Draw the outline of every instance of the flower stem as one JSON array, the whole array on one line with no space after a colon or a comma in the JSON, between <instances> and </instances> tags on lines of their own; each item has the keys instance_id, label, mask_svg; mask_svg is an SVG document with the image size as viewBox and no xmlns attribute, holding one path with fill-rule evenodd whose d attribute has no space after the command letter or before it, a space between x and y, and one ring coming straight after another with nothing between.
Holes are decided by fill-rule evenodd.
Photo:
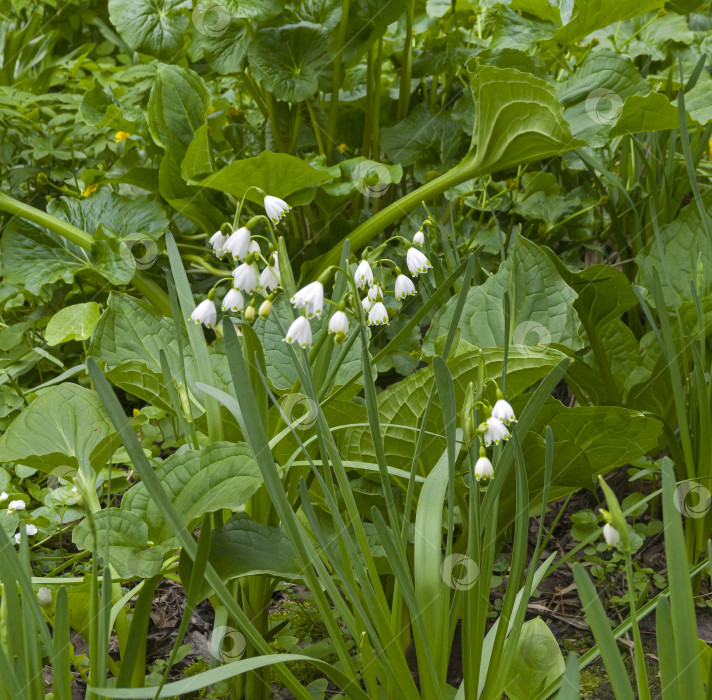
<instances>
[{"instance_id":1,"label":"flower stem","mask_svg":"<svg viewBox=\"0 0 712 700\"><path fill-rule=\"evenodd\" d=\"M410 92L411 70L412 46L413 20L415 0L409 0L406 10L406 32L405 36L400 75L400 80L399 95L397 113L397 121L400 121L407 116L410 99Z\"/></svg>"},{"instance_id":2,"label":"flower stem","mask_svg":"<svg viewBox=\"0 0 712 700\"><path fill-rule=\"evenodd\" d=\"M61 236L84 250L91 252L93 243L93 238L83 230L48 213L14 199L0 191L0 209L43 227ZM158 284L147 276L141 270L136 270L131 282L160 312L167 316L171 316L171 309L168 297Z\"/></svg>"},{"instance_id":3,"label":"flower stem","mask_svg":"<svg viewBox=\"0 0 712 700\"><path fill-rule=\"evenodd\" d=\"M341 19L338 27L336 51L335 56L332 83L332 90L328 121L327 162L333 163L333 145L335 141L339 99L338 98L342 79L342 56L348 19L350 0L342 0L342 10Z\"/></svg>"}]
</instances>

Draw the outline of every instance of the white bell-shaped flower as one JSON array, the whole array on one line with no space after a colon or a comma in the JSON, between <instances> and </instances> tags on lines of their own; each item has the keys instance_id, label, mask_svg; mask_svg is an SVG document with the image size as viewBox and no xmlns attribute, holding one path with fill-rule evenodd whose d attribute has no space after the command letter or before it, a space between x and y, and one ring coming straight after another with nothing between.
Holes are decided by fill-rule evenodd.
<instances>
[{"instance_id":1,"label":"white bell-shaped flower","mask_svg":"<svg viewBox=\"0 0 712 700\"><path fill-rule=\"evenodd\" d=\"M222 301L222 311L231 311L235 312L240 311L244 308L244 301L243 296L239 290L233 288L228 291Z\"/></svg>"},{"instance_id":2,"label":"white bell-shaped flower","mask_svg":"<svg viewBox=\"0 0 712 700\"><path fill-rule=\"evenodd\" d=\"M414 246L422 247L424 246L425 240L424 232L421 229L414 234L412 242Z\"/></svg>"},{"instance_id":3,"label":"white bell-shaped flower","mask_svg":"<svg viewBox=\"0 0 712 700\"><path fill-rule=\"evenodd\" d=\"M225 252L225 245L230 237L224 235L221 230L219 230L213 234L209 240L210 245L213 247L214 253L218 258L224 257Z\"/></svg>"},{"instance_id":4,"label":"white bell-shaped flower","mask_svg":"<svg viewBox=\"0 0 712 700\"><path fill-rule=\"evenodd\" d=\"M620 534L617 529L610 524L606 523L603 528L603 535L606 542L609 547L615 547L618 543L620 539Z\"/></svg>"},{"instance_id":5,"label":"white bell-shaped flower","mask_svg":"<svg viewBox=\"0 0 712 700\"><path fill-rule=\"evenodd\" d=\"M256 240L252 239L249 244L248 247L248 254L252 253L259 256L261 252L260 246L258 242Z\"/></svg>"},{"instance_id":6,"label":"white bell-shaped flower","mask_svg":"<svg viewBox=\"0 0 712 700\"><path fill-rule=\"evenodd\" d=\"M288 343L296 344L303 348L309 348L312 344L312 333L309 321L305 316L299 316L290 326L284 339Z\"/></svg>"},{"instance_id":7,"label":"white bell-shaped flower","mask_svg":"<svg viewBox=\"0 0 712 700\"><path fill-rule=\"evenodd\" d=\"M13 500L8 503L8 512L11 512L19 510L23 510L27 507L24 501L20 499L16 499L18 500Z\"/></svg>"},{"instance_id":8,"label":"white bell-shaped flower","mask_svg":"<svg viewBox=\"0 0 712 700\"><path fill-rule=\"evenodd\" d=\"M415 286L412 280L403 274L397 276L395 283L395 297L400 300L404 299L408 296L416 294Z\"/></svg>"},{"instance_id":9,"label":"white bell-shaped flower","mask_svg":"<svg viewBox=\"0 0 712 700\"><path fill-rule=\"evenodd\" d=\"M362 260L359 264L354 275L355 281L359 289L364 289L373 285L374 277L370 264L366 260Z\"/></svg>"},{"instance_id":10,"label":"white bell-shaped flower","mask_svg":"<svg viewBox=\"0 0 712 700\"><path fill-rule=\"evenodd\" d=\"M492 409L491 415L502 422L506 425L510 425L512 423L517 421L512 407L505 399L498 399Z\"/></svg>"},{"instance_id":11,"label":"white bell-shaped flower","mask_svg":"<svg viewBox=\"0 0 712 700\"><path fill-rule=\"evenodd\" d=\"M368 314L368 325L387 325L389 321L387 309L381 301L374 303Z\"/></svg>"},{"instance_id":12,"label":"white bell-shaped flower","mask_svg":"<svg viewBox=\"0 0 712 700\"><path fill-rule=\"evenodd\" d=\"M231 254L235 260L244 260L248 254L251 241L251 235L250 230L245 227L241 227L231 234L224 245L224 250Z\"/></svg>"},{"instance_id":13,"label":"white bell-shaped flower","mask_svg":"<svg viewBox=\"0 0 712 700\"><path fill-rule=\"evenodd\" d=\"M214 302L209 299L205 299L194 309L189 318L192 321L197 324L202 324L208 328L213 328L217 320L217 311Z\"/></svg>"},{"instance_id":14,"label":"white bell-shaped flower","mask_svg":"<svg viewBox=\"0 0 712 700\"><path fill-rule=\"evenodd\" d=\"M480 456L475 465L474 471L475 479L478 481L485 479L486 480L493 478L494 474L493 466L490 460L485 456Z\"/></svg>"},{"instance_id":15,"label":"white bell-shaped flower","mask_svg":"<svg viewBox=\"0 0 712 700\"><path fill-rule=\"evenodd\" d=\"M383 293L381 288L378 284L374 284L369 288L367 296L374 303L383 299Z\"/></svg>"},{"instance_id":16,"label":"white bell-shaped flower","mask_svg":"<svg viewBox=\"0 0 712 700\"><path fill-rule=\"evenodd\" d=\"M431 264L425 255L415 247L410 247L407 252L406 259L407 266L411 274L416 277L420 274L423 273L432 268Z\"/></svg>"},{"instance_id":17,"label":"white bell-shaped flower","mask_svg":"<svg viewBox=\"0 0 712 700\"><path fill-rule=\"evenodd\" d=\"M372 308L374 304L367 296L361 300L363 311L367 314L368 314Z\"/></svg>"},{"instance_id":18,"label":"white bell-shaped flower","mask_svg":"<svg viewBox=\"0 0 712 700\"><path fill-rule=\"evenodd\" d=\"M328 334L337 334L341 333L344 337L347 335L349 327L349 319L347 314L343 310L338 310L330 317L328 325Z\"/></svg>"},{"instance_id":19,"label":"white bell-shaped flower","mask_svg":"<svg viewBox=\"0 0 712 700\"><path fill-rule=\"evenodd\" d=\"M275 289L279 285L278 270L276 266L267 265L262 271L260 275L259 282L260 292L269 293Z\"/></svg>"},{"instance_id":20,"label":"white bell-shaped flower","mask_svg":"<svg viewBox=\"0 0 712 700\"><path fill-rule=\"evenodd\" d=\"M283 200L273 196L267 195L264 199L264 205L267 216L275 224L279 222L292 208Z\"/></svg>"},{"instance_id":21,"label":"white bell-shaped flower","mask_svg":"<svg viewBox=\"0 0 712 700\"><path fill-rule=\"evenodd\" d=\"M486 421L486 429L483 436L486 447L489 446L493 443L498 444L503 440L510 438L510 433L503 423L496 418L490 416Z\"/></svg>"},{"instance_id":22,"label":"white bell-shaped flower","mask_svg":"<svg viewBox=\"0 0 712 700\"><path fill-rule=\"evenodd\" d=\"M8 493L3 491L4 492L0 493L0 502L1 502L8 499L9 497Z\"/></svg>"},{"instance_id":23,"label":"white bell-shaped flower","mask_svg":"<svg viewBox=\"0 0 712 700\"><path fill-rule=\"evenodd\" d=\"M324 291L323 286L320 282L315 281L298 290L290 300L294 307L298 309L304 308L306 313L307 318L320 317L323 309Z\"/></svg>"},{"instance_id":24,"label":"white bell-shaped flower","mask_svg":"<svg viewBox=\"0 0 712 700\"><path fill-rule=\"evenodd\" d=\"M244 292L249 295L253 294L258 287L258 280L254 264L242 263L233 271L234 287L239 290Z\"/></svg>"}]
</instances>

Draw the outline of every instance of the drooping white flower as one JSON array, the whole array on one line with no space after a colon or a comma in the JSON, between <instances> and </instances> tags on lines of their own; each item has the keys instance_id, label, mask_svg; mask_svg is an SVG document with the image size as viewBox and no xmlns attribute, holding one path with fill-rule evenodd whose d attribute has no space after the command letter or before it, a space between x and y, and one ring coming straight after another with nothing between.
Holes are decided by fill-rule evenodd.
<instances>
[{"instance_id":1,"label":"drooping white flower","mask_svg":"<svg viewBox=\"0 0 712 700\"><path fill-rule=\"evenodd\" d=\"M294 307L298 309L305 308L307 318L320 317L323 309L323 305L324 291L323 286L320 282L316 281L308 284L304 287L296 292L290 300Z\"/></svg>"},{"instance_id":2,"label":"drooping white flower","mask_svg":"<svg viewBox=\"0 0 712 700\"><path fill-rule=\"evenodd\" d=\"M31 536L36 535L38 530L36 526L32 524L27 524L26 526L26 530L27 534Z\"/></svg>"},{"instance_id":3,"label":"drooping white flower","mask_svg":"<svg viewBox=\"0 0 712 700\"><path fill-rule=\"evenodd\" d=\"M298 345L303 348L309 348L312 344L312 333L309 321L305 316L299 316L290 326L284 339L288 343L293 343Z\"/></svg>"},{"instance_id":4,"label":"drooping white flower","mask_svg":"<svg viewBox=\"0 0 712 700\"><path fill-rule=\"evenodd\" d=\"M235 288L250 295L254 293L258 286L258 280L254 264L242 263L233 271L234 285Z\"/></svg>"},{"instance_id":5,"label":"drooping white flower","mask_svg":"<svg viewBox=\"0 0 712 700\"><path fill-rule=\"evenodd\" d=\"M202 324L211 329L215 324L217 320L217 311L214 302L209 299L205 299L194 309L189 318L192 321L197 324Z\"/></svg>"},{"instance_id":6,"label":"drooping white flower","mask_svg":"<svg viewBox=\"0 0 712 700\"><path fill-rule=\"evenodd\" d=\"M222 302L222 310L225 311L234 311L232 312L241 311L244 307L244 301L243 296L239 290L232 288L225 295Z\"/></svg>"},{"instance_id":7,"label":"drooping white flower","mask_svg":"<svg viewBox=\"0 0 712 700\"><path fill-rule=\"evenodd\" d=\"M256 315L256 312L254 304L254 299L249 305L245 311L244 318L248 323L252 323L255 319Z\"/></svg>"},{"instance_id":8,"label":"drooping white flower","mask_svg":"<svg viewBox=\"0 0 712 700\"><path fill-rule=\"evenodd\" d=\"M373 302L379 301L383 299L383 293L381 287L377 284L373 284L375 285L370 286L368 292L368 298Z\"/></svg>"},{"instance_id":9,"label":"drooping white flower","mask_svg":"<svg viewBox=\"0 0 712 700\"><path fill-rule=\"evenodd\" d=\"M364 289L371 286L373 284L374 278L373 272L367 260L362 260L357 267L354 278L359 289Z\"/></svg>"},{"instance_id":10,"label":"drooping white flower","mask_svg":"<svg viewBox=\"0 0 712 700\"><path fill-rule=\"evenodd\" d=\"M259 255L261 251L259 243L256 240L252 239L249 244L248 247L248 254L251 254L250 253Z\"/></svg>"},{"instance_id":11,"label":"drooping white flower","mask_svg":"<svg viewBox=\"0 0 712 700\"><path fill-rule=\"evenodd\" d=\"M617 529L610 524L606 523L603 528L603 535L606 542L609 547L613 547L617 545L620 539L620 534Z\"/></svg>"},{"instance_id":12,"label":"drooping white flower","mask_svg":"<svg viewBox=\"0 0 712 700\"><path fill-rule=\"evenodd\" d=\"M24 501L20 499L17 500L13 500L8 503L8 512L12 512L18 510L23 510L27 507Z\"/></svg>"},{"instance_id":13,"label":"drooping white flower","mask_svg":"<svg viewBox=\"0 0 712 700\"><path fill-rule=\"evenodd\" d=\"M277 223L292 209L286 202L279 198L268 195L264 199L264 205L267 216L271 219L273 223Z\"/></svg>"},{"instance_id":14,"label":"drooping white flower","mask_svg":"<svg viewBox=\"0 0 712 700\"><path fill-rule=\"evenodd\" d=\"M228 252L237 260L244 260L248 254L251 241L251 235L250 230L245 227L241 227L231 234L224 245L224 250Z\"/></svg>"},{"instance_id":15,"label":"drooping white flower","mask_svg":"<svg viewBox=\"0 0 712 700\"><path fill-rule=\"evenodd\" d=\"M425 241L424 233L421 229L414 234L412 242L413 242L413 245L421 247L424 245Z\"/></svg>"},{"instance_id":16,"label":"drooping white flower","mask_svg":"<svg viewBox=\"0 0 712 700\"><path fill-rule=\"evenodd\" d=\"M51 590L48 587L42 586L37 589L37 598L40 606L44 607L48 607L52 605L53 601Z\"/></svg>"},{"instance_id":17,"label":"drooping white flower","mask_svg":"<svg viewBox=\"0 0 712 700\"><path fill-rule=\"evenodd\" d=\"M387 310L384 304L380 301L375 303L369 311L368 320L368 325L386 325L389 323Z\"/></svg>"},{"instance_id":18,"label":"drooping white flower","mask_svg":"<svg viewBox=\"0 0 712 700\"><path fill-rule=\"evenodd\" d=\"M209 240L210 245L213 247L214 253L218 258L224 257L225 249L225 245L230 237L224 235L220 229L213 234Z\"/></svg>"},{"instance_id":19,"label":"drooping white flower","mask_svg":"<svg viewBox=\"0 0 712 700\"><path fill-rule=\"evenodd\" d=\"M347 314L341 310L337 310L330 318L328 326L328 334L340 334L344 337L348 334L349 324L349 319Z\"/></svg>"},{"instance_id":20,"label":"drooping white flower","mask_svg":"<svg viewBox=\"0 0 712 700\"><path fill-rule=\"evenodd\" d=\"M269 293L279 285L278 270L276 266L267 265L261 272L259 281L260 291L263 292Z\"/></svg>"},{"instance_id":21,"label":"drooping white flower","mask_svg":"<svg viewBox=\"0 0 712 700\"><path fill-rule=\"evenodd\" d=\"M483 479L489 479L493 478L494 474L493 466L490 460L485 456L480 456L475 465L474 472L475 478L478 482Z\"/></svg>"},{"instance_id":22,"label":"drooping white flower","mask_svg":"<svg viewBox=\"0 0 712 700\"><path fill-rule=\"evenodd\" d=\"M412 280L401 273L396 279L395 284L395 295L396 299L403 299L407 296L416 294L415 286Z\"/></svg>"},{"instance_id":23,"label":"drooping white flower","mask_svg":"<svg viewBox=\"0 0 712 700\"><path fill-rule=\"evenodd\" d=\"M14 534L14 539L17 545L18 544L19 544L21 540L21 534L22 533L18 532Z\"/></svg>"},{"instance_id":24,"label":"drooping white flower","mask_svg":"<svg viewBox=\"0 0 712 700\"><path fill-rule=\"evenodd\" d=\"M6 491L5 493L4 490L1 494L0 492L0 502L1 502L8 499L9 497L9 496Z\"/></svg>"},{"instance_id":25,"label":"drooping white flower","mask_svg":"<svg viewBox=\"0 0 712 700\"><path fill-rule=\"evenodd\" d=\"M498 399L492 409L491 415L502 422L506 425L511 425L509 424L517 421L512 407L505 399Z\"/></svg>"},{"instance_id":26,"label":"drooping white flower","mask_svg":"<svg viewBox=\"0 0 712 700\"><path fill-rule=\"evenodd\" d=\"M363 310L365 313L369 313L373 306L374 304L367 296L362 299L362 306Z\"/></svg>"},{"instance_id":27,"label":"drooping white flower","mask_svg":"<svg viewBox=\"0 0 712 700\"><path fill-rule=\"evenodd\" d=\"M410 247L407 252L406 259L407 266L411 274L416 277L420 274L423 273L432 268L431 264L425 255L421 251L414 247Z\"/></svg>"},{"instance_id":28,"label":"drooping white flower","mask_svg":"<svg viewBox=\"0 0 712 700\"><path fill-rule=\"evenodd\" d=\"M483 436L486 446L490 446L493 443L498 445L501 440L505 440L510 437L510 433L503 423L496 418L490 416L486 421L486 429Z\"/></svg>"}]
</instances>

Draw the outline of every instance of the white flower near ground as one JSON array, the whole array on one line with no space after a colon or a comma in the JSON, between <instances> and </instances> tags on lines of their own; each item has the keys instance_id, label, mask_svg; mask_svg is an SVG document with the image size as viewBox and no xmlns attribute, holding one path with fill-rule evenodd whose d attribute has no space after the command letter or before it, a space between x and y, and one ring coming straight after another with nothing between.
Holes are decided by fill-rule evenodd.
<instances>
[{"instance_id":1,"label":"white flower near ground","mask_svg":"<svg viewBox=\"0 0 712 700\"><path fill-rule=\"evenodd\" d=\"M362 299L362 307L364 312L368 314L374 305L372 301L371 301L367 296Z\"/></svg>"},{"instance_id":2,"label":"white flower near ground","mask_svg":"<svg viewBox=\"0 0 712 700\"><path fill-rule=\"evenodd\" d=\"M6 491L5 493L4 490L1 494L0 492L0 502L1 502L8 499L9 497L9 496Z\"/></svg>"},{"instance_id":3,"label":"white flower near ground","mask_svg":"<svg viewBox=\"0 0 712 700\"><path fill-rule=\"evenodd\" d=\"M344 337L347 335L349 327L349 319L347 314L343 311L337 310L330 318L328 326L328 334L337 334L341 333Z\"/></svg>"},{"instance_id":4,"label":"white flower near ground","mask_svg":"<svg viewBox=\"0 0 712 700\"><path fill-rule=\"evenodd\" d=\"M225 295L222 302L222 310L225 311L234 311L232 312L241 311L244 307L244 300L240 291L236 289L230 289Z\"/></svg>"},{"instance_id":5,"label":"white flower near ground","mask_svg":"<svg viewBox=\"0 0 712 700\"><path fill-rule=\"evenodd\" d=\"M423 247L425 242L424 232L421 229L414 234L412 242L414 246Z\"/></svg>"},{"instance_id":6,"label":"white flower near ground","mask_svg":"<svg viewBox=\"0 0 712 700\"><path fill-rule=\"evenodd\" d=\"M261 303L258 313L260 317L265 319L269 317L273 307L272 301L270 299L266 299Z\"/></svg>"},{"instance_id":7,"label":"white flower near ground","mask_svg":"<svg viewBox=\"0 0 712 700\"><path fill-rule=\"evenodd\" d=\"M483 479L487 480L493 478L494 474L493 466L490 460L485 456L481 456L476 462L474 470L475 479L479 481Z\"/></svg>"},{"instance_id":8,"label":"white flower near ground","mask_svg":"<svg viewBox=\"0 0 712 700\"><path fill-rule=\"evenodd\" d=\"M613 547L617 545L620 539L620 534L617 529L610 524L606 523L603 528L603 535L606 542L609 547Z\"/></svg>"},{"instance_id":9,"label":"white flower near ground","mask_svg":"<svg viewBox=\"0 0 712 700\"><path fill-rule=\"evenodd\" d=\"M317 281L308 284L304 287L296 292L290 301L296 309L304 308L306 313L307 318L320 317L323 309L324 291L323 285Z\"/></svg>"},{"instance_id":10,"label":"white flower near ground","mask_svg":"<svg viewBox=\"0 0 712 700\"><path fill-rule=\"evenodd\" d=\"M491 415L507 425L517 421L512 407L505 399L498 399L492 409Z\"/></svg>"},{"instance_id":11,"label":"white flower near ground","mask_svg":"<svg viewBox=\"0 0 712 700\"><path fill-rule=\"evenodd\" d=\"M383 293L381 287L377 284L375 284L371 286L370 285L367 296L373 302L379 301L383 299Z\"/></svg>"},{"instance_id":12,"label":"white flower near ground","mask_svg":"<svg viewBox=\"0 0 712 700\"><path fill-rule=\"evenodd\" d=\"M368 325L386 325L389 323L387 310L384 304L379 301L374 304L370 310L368 316Z\"/></svg>"},{"instance_id":13,"label":"white flower near ground","mask_svg":"<svg viewBox=\"0 0 712 700\"><path fill-rule=\"evenodd\" d=\"M215 324L217 320L217 311L214 302L209 299L205 299L194 309L189 318L189 320L197 324L202 324L211 329Z\"/></svg>"},{"instance_id":14,"label":"white flower near ground","mask_svg":"<svg viewBox=\"0 0 712 700\"><path fill-rule=\"evenodd\" d=\"M275 224L279 222L292 208L283 200L273 196L267 195L264 199L264 205L267 216Z\"/></svg>"},{"instance_id":15,"label":"white flower near ground","mask_svg":"<svg viewBox=\"0 0 712 700\"><path fill-rule=\"evenodd\" d=\"M37 589L37 598L40 606L45 607L51 606L53 602L53 599L51 591L48 587L42 586Z\"/></svg>"},{"instance_id":16,"label":"white flower near ground","mask_svg":"<svg viewBox=\"0 0 712 700\"><path fill-rule=\"evenodd\" d=\"M362 260L357 267L354 278L358 288L360 289L364 289L373 285L374 277L373 272L367 260Z\"/></svg>"},{"instance_id":17,"label":"white flower near ground","mask_svg":"<svg viewBox=\"0 0 712 700\"><path fill-rule=\"evenodd\" d=\"M26 525L26 531L28 536L32 536L37 534L37 527L31 524ZM18 545L21 540L21 532L17 532L14 536L15 541Z\"/></svg>"},{"instance_id":18,"label":"white flower near ground","mask_svg":"<svg viewBox=\"0 0 712 700\"><path fill-rule=\"evenodd\" d=\"M496 418L490 416L486 421L486 429L484 433L485 446L489 446L493 443L498 445L501 441L509 438L510 434L508 430L502 422Z\"/></svg>"},{"instance_id":19,"label":"white flower near ground","mask_svg":"<svg viewBox=\"0 0 712 700\"><path fill-rule=\"evenodd\" d=\"M290 326L284 339L288 343L296 344L303 348L309 348L312 344L312 333L309 321L305 316L299 316Z\"/></svg>"},{"instance_id":20,"label":"white flower near ground","mask_svg":"<svg viewBox=\"0 0 712 700\"><path fill-rule=\"evenodd\" d=\"M256 240L252 239L249 244L248 249L248 254L252 253L253 254L259 255L261 252L260 246L258 242Z\"/></svg>"},{"instance_id":21,"label":"white flower near ground","mask_svg":"<svg viewBox=\"0 0 712 700\"><path fill-rule=\"evenodd\" d=\"M24 510L26 507L25 501L19 499L17 500L13 500L8 503L8 512L12 512L18 510Z\"/></svg>"},{"instance_id":22,"label":"white flower near ground","mask_svg":"<svg viewBox=\"0 0 712 700\"><path fill-rule=\"evenodd\" d=\"M258 287L258 280L254 265L246 263L242 263L233 271L234 287L239 290L244 292L250 295L254 293Z\"/></svg>"},{"instance_id":23,"label":"white flower near ground","mask_svg":"<svg viewBox=\"0 0 712 700\"><path fill-rule=\"evenodd\" d=\"M432 268L431 264L425 255L421 251L414 247L410 247L407 252L406 257L407 266L411 274L416 277L420 274L423 273Z\"/></svg>"},{"instance_id":24,"label":"white flower near ground","mask_svg":"<svg viewBox=\"0 0 712 700\"><path fill-rule=\"evenodd\" d=\"M218 231L213 234L209 240L210 245L213 247L214 253L218 258L224 257L225 249L225 245L230 237L224 235L219 229Z\"/></svg>"},{"instance_id":25,"label":"white flower near ground","mask_svg":"<svg viewBox=\"0 0 712 700\"><path fill-rule=\"evenodd\" d=\"M243 260L248 256L251 240L251 235L250 230L245 227L241 227L231 234L224 245L224 250L228 252L237 260Z\"/></svg>"},{"instance_id":26,"label":"white flower near ground","mask_svg":"<svg viewBox=\"0 0 712 700\"><path fill-rule=\"evenodd\" d=\"M401 273L396 279L395 284L395 299L404 299L408 296L416 294L415 286L412 280Z\"/></svg>"}]
</instances>

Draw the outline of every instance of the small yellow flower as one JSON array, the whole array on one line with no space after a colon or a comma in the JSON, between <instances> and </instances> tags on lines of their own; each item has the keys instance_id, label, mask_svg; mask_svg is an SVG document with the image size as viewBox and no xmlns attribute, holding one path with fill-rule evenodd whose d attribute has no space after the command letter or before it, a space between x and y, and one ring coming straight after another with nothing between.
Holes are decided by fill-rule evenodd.
<instances>
[{"instance_id":1,"label":"small yellow flower","mask_svg":"<svg viewBox=\"0 0 712 700\"><path fill-rule=\"evenodd\" d=\"M245 110L244 110L240 108L231 107L230 109L229 107L229 111L232 116L239 116L244 113Z\"/></svg>"},{"instance_id":2,"label":"small yellow flower","mask_svg":"<svg viewBox=\"0 0 712 700\"><path fill-rule=\"evenodd\" d=\"M214 106L212 105L210 105L207 112L208 114L212 114L216 111Z\"/></svg>"},{"instance_id":3,"label":"small yellow flower","mask_svg":"<svg viewBox=\"0 0 712 700\"><path fill-rule=\"evenodd\" d=\"M337 146L337 150L342 154L343 154L350 150L346 143L342 143Z\"/></svg>"},{"instance_id":4,"label":"small yellow flower","mask_svg":"<svg viewBox=\"0 0 712 700\"><path fill-rule=\"evenodd\" d=\"M123 131L117 131L114 138L116 143L119 143L127 139L130 135L130 133Z\"/></svg>"},{"instance_id":5,"label":"small yellow flower","mask_svg":"<svg viewBox=\"0 0 712 700\"><path fill-rule=\"evenodd\" d=\"M140 415L140 410L136 408L134 408L133 411L133 417L136 417Z\"/></svg>"},{"instance_id":6,"label":"small yellow flower","mask_svg":"<svg viewBox=\"0 0 712 700\"><path fill-rule=\"evenodd\" d=\"M82 193L83 198L84 197L88 197L92 195L98 188L98 184L91 184L86 187Z\"/></svg>"},{"instance_id":7,"label":"small yellow flower","mask_svg":"<svg viewBox=\"0 0 712 700\"><path fill-rule=\"evenodd\" d=\"M711 139L708 144L709 150L710 151L709 156L710 161L712 161L712 139Z\"/></svg>"}]
</instances>

